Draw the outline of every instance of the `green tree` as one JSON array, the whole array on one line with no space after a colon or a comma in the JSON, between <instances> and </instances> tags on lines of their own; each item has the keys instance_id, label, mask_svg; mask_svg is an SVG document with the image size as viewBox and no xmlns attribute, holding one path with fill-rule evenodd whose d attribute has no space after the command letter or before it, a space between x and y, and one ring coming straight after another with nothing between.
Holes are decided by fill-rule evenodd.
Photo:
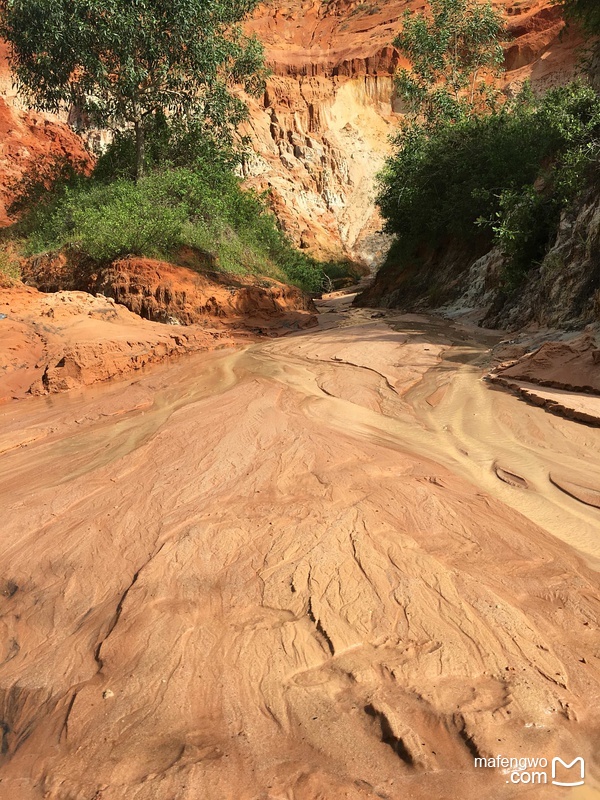
<instances>
[{"instance_id":1,"label":"green tree","mask_svg":"<svg viewBox=\"0 0 600 800\"><path fill-rule=\"evenodd\" d=\"M531 267L543 258L556 231L561 213L586 186L597 180L600 133L600 95L582 81L549 90L543 97L535 96L527 86L518 96L490 114L480 114L454 122L441 121L433 128L412 126L403 135L396 152L388 161L380 177L378 203L386 223L386 230L397 238L389 259L403 265L417 263L424 245L434 248L458 244L466 250L479 239L488 247L495 241L505 256L505 275L507 286L515 287Z\"/></svg>"},{"instance_id":2,"label":"green tree","mask_svg":"<svg viewBox=\"0 0 600 800\"><path fill-rule=\"evenodd\" d=\"M20 90L37 109L55 111L71 104L98 127L128 128L135 133L135 179L143 175L146 134L158 113L172 120L191 119L201 122L202 130L215 141L230 141L236 127L246 116L246 105L232 90L236 83L252 94L261 91L264 78L262 49L257 39L244 36L239 24L257 4L257 0L78 0L0 0L0 34L9 42L11 64Z\"/></svg>"},{"instance_id":3,"label":"green tree","mask_svg":"<svg viewBox=\"0 0 600 800\"><path fill-rule=\"evenodd\" d=\"M477 0L430 0L431 15L407 11L404 16L403 28L393 44L410 62L411 70L401 69L396 78L397 92L407 105L410 115L431 124L441 120L453 121L494 107L498 92L493 81L500 71L504 60L503 51L499 41L505 33L502 17L489 2L482 3Z\"/></svg>"}]
</instances>

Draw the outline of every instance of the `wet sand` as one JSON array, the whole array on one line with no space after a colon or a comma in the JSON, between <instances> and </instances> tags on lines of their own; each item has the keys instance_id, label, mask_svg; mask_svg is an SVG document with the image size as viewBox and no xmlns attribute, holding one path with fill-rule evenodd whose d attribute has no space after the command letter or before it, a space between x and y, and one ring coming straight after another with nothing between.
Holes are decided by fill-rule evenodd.
<instances>
[{"instance_id":1,"label":"wet sand","mask_svg":"<svg viewBox=\"0 0 600 800\"><path fill-rule=\"evenodd\" d=\"M1 797L61 800L170 800L390 798L438 799L599 797L600 687L600 509L588 501L600 491L600 430L552 415L482 382L483 368L495 337L426 318L348 310L345 298L331 301L318 330L222 353L188 357L130 380L56 397L34 398L0 408L0 500L4 518L0 563L2 743ZM586 757L585 795L551 786L512 785L501 770L473 768L474 757Z\"/></svg>"}]
</instances>

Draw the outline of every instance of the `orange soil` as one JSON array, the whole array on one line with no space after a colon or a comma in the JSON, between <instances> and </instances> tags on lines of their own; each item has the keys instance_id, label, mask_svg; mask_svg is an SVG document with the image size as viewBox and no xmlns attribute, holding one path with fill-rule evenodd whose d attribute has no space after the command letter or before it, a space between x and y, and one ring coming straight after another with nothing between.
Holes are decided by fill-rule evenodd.
<instances>
[{"instance_id":1,"label":"orange soil","mask_svg":"<svg viewBox=\"0 0 600 800\"><path fill-rule=\"evenodd\" d=\"M95 297L84 292L60 292L44 294L23 285L0 289L0 402L14 397L60 391L105 380L185 352L213 349L263 333L275 335L315 324L315 318L304 295L297 289L273 282L261 287L258 280L228 281L222 276L212 279L183 268L148 260L132 259L113 264L111 281L107 286L118 300L141 312L173 323L167 325L142 319L109 297Z\"/></svg>"},{"instance_id":2,"label":"orange soil","mask_svg":"<svg viewBox=\"0 0 600 800\"><path fill-rule=\"evenodd\" d=\"M600 349L593 334L584 334L571 341L546 342L534 352L518 359L514 363L498 367L490 374L489 380L493 383L511 390L527 401L568 418L600 426Z\"/></svg>"},{"instance_id":3,"label":"orange soil","mask_svg":"<svg viewBox=\"0 0 600 800\"><path fill-rule=\"evenodd\" d=\"M586 757L588 798L599 797L600 659L599 511L588 499L600 489L600 432L548 414L482 384L480 363L491 341L437 320L349 310L339 298L325 306L321 329L263 343L232 353L192 356L129 380L57 398L34 398L0 408L0 499L4 512L0 566L0 697L4 755L0 793L19 800L279 800L355 800L378 797L393 800L557 800L574 796L556 786L513 786L501 770L474 769L474 755ZM582 499L571 486L588 487Z\"/></svg>"}]
</instances>

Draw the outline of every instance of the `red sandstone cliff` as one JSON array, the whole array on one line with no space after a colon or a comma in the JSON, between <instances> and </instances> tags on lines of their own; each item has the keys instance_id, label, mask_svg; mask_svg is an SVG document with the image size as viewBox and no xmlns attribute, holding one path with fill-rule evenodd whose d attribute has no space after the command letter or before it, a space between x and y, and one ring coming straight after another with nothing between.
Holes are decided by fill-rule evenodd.
<instances>
[{"instance_id":1,"label":"red sandstone cliff","mask_svg":"<svg viewBox=\"0 0 600 800\"><path fill-rule=\"evenodd\" d=\"M376 263L385 246L374 204L374 179L389 149L389 135L394 131L400 107L394 95L392 77L400 58L391 45L406 9L425 8L425 0L393 0L386 2L351 0L292 0L286 3L276 0L262 5L248 27L265 43L267 60L273 71L263 104L253 103L251 128L257 155L248 168L250 183L271 190L273 205L295 242L322 255L345 255ZM496 2L505 11L512 40L506 45L507 84L517 83L529 78L541 88L572 75L580 42L572 31L565 33L560 11L547 0L528 0L518 3Z\"/></svg>"},{"instance_id":2,"label":"red sandstone cliff","mask_svg":"<svg viewBox=\"0 0 600 800\"><path fill-rule=\"evenodd\" d=\"M14 197L14 187L23 174L33 168L38 169L58 158L69 158L79 163L91 164L91 159L78 136L57 117L36 113L25 109L14 89L7 57L7 45L0 40L0 226L8 224L7 208Z\"/></svg>"},{"instance_id":3,"label":"red sandstone cliff","mask_svg":"<svg viewBox=\"0 0 600 800\"><path fill-rule=\"evenodd\" d=\"M392 76L399 58L391 44L405 10L423 8L424 0L393 0L386 2L351 0L270 0L259 8L247 27L263 41L273 74L263 99L251 102L250 132L257 152L245 167L249 185L270 190L272 206L297 244L323 256L346 256L376 263L386 247L379 233L380 223L374 208L374 177L383 163L400 110L394 97ZM11 185L28 168L53 157L70 154L78 159L86 157L79 138L62 122L23 110L13 88L4 48L0 48L0 224L7 224L6 207L12 198ZM506 47L507 79L510 83L530 77L541 86L565 78L573 69L578 41L572 34L564 35L560 11L547 0L527 0L512 4L505 1L496 3L505 9L513 37Z\"/></svg>"}]
</instances>

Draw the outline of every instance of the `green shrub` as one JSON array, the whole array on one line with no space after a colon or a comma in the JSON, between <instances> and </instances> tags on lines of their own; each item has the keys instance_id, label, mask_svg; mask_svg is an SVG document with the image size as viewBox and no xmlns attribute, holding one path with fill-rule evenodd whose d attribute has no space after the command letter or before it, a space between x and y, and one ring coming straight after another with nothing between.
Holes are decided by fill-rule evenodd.
<instances>
[{"instance_id":1,"label":"green shrub","mask_svg":"<svg viewBox=\"0 0 600 800\"><path fill-rule=\"evenodd\" d=\"M260 196L242 189L239 180L226 165L215 162L210 169L172 168L154 172L136 183L124 177L106 183L105 175L88 179L77 176L65 183L56 184L54 191L37 201L17 228L26 236L26 247L29 253L38 253L68 245L98 262L106 262L128 254L156 257L176 261L181 247L188 246L210 253L218 270L239 274L261 274L293 283L310 292L318 292L323 278L322 267L317 261L295 249L282 231Z\"/></svg>"},{"instance_id":2,"label":"green shrub","mask_svg":"<svg viewBox=\"0 0 600 800\"><path fill-rule=\"evenodd\" d=\"M126 254L156 256L167 253L180 242L182 227L186 219L185 207L162 204L151 186L139 186L124 180L108 185L84 185L72 190L66 190L62 199L52 211L45 226L43 222L31 237L31 246L38 250L58 247L67 244L80 250L96 261L105 262Z\"/></svg>"},{"instance_id":3,"label":"green shrub","mask_svg":"<svg viewBox=\"0 0 600 800\"><path fill-rule=\"evenodd\" d=\"M546 252L551 235L558 221L559 209L552 197L547 197L544 193L537 191L530 185L519 191L507 190L502 193L499 200L498 225L494 226L496 241L506 258L504 277L505 288L511 290L517 288L531 267L541 262Z\"/></svg>"},{"instance_id":4,"label":"green shrub","mask_svg":"<svg viewBox=\"0 0 600 800\"><path fill-rule=\"evenodd\" d=\"M11 283L13 281L18 281L21 276L19 261L9 252L3 249L0 249L0 286L5 282Z\"/></svg>"},{"instance_id":5,"label":"green shrub","mask_svg":"<svg viewBox=\"0 0 600 800\"><path fill-rule=\"evenodd\" d=\"M543 99L536 99L527 89L512 103L487 116L479 115L453 123L442 122L432 128L413 125L398 137L395 151L381 175L378 202L386 222L386 229L399 239L394 253L410 258L420 245L438 246L449 239L467 241L483 227L488 229L507 255L507 282L511 285L545 254L562 209L573 199L581 187L584 174L597 152L596 142L600 133L600 99L591 87L578 82L550 91Z\"/></svg>"}]
</instances>

